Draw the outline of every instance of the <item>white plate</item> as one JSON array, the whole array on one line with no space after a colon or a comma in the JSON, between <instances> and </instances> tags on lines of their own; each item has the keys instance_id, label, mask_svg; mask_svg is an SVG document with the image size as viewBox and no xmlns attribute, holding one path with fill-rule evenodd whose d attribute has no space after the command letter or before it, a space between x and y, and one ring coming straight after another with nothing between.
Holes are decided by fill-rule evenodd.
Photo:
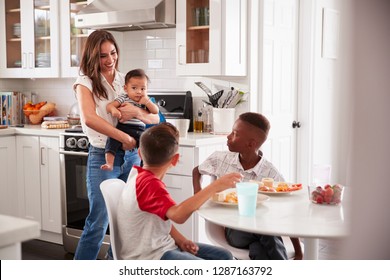
<instances>
[{"instance_id":1,"label":"white plate","mask_svg":"<svg viewBox=\"0 0 390 280\"><path fill-rule=\"evenodd\" d=\"M271 198L269 196L262 194L258 194L257 197L257 205L258 205L263 202L267 201ZM213 202L217 204L229 206L238 206L238 204L236 203L228 202L224 202L216 201L212 199L209 199Z\"/></svg>"}]
</instances>

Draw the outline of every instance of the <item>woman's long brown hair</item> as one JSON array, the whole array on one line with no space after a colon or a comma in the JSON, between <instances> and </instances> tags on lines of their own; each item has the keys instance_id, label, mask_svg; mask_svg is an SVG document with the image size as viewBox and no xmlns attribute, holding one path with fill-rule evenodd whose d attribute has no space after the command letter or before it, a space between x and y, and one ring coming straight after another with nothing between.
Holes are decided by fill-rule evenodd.
<instances>
[{"instance_id":1,"label":"woman's long brown hair","mask_svg":"<svg viewBox=\"0 0 390 280\"><path fill-rule=\"evenodd\" d=\"M80 71L85 75L89 77L92 81L92 94L99 98L107 99L108 97L107 93L101 81L100 72L101 72L100 65L100 50L101 44L107 41L111 42L115 47L118 56L119 58L119 49L115 39L111 33L103 30L96 30L89 35L85 44L81 60L80 67ZM118 59L116 62L115 69L118 69Z\"/></svg>"}]
</instances>

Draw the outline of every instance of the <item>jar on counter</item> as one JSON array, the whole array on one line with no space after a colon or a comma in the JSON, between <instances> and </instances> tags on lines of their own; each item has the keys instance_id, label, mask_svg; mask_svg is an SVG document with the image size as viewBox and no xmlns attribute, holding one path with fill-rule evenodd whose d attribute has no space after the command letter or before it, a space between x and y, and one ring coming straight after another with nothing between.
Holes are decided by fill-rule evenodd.
<instances>
[{"instance_id":1,"label":"jar on counter","mask_svg":"<svg viewBox=\"0 0 390 280\"><path fill-rule=\"evenodd\" d=\"M197 133L201 133L203 132L204 124L202 114L202 112L203 111L199 110L197 115L194 120L194 132Z\"/></svg>"}]
</instances>

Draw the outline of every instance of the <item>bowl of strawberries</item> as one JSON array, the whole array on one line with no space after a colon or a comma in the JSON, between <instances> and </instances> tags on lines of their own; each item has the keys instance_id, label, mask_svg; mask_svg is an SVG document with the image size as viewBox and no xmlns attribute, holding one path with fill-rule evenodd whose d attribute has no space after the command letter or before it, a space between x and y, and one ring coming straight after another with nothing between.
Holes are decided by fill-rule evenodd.
<instances>
[{"instance_id":1,"label":"bowl of strawberries","mask_svg":"<svg viewBox=\"0 0 390 280\"><path fill-rule=\"evenodd\" d=\"M337 205L341 203L343 198L344 190L344 186L340 184L336 184L332 185L330 184L326 184L322 186L318 185L308 186L308 192L310 201L316 204L333 205Z\"/></svg>"}]
</instances>

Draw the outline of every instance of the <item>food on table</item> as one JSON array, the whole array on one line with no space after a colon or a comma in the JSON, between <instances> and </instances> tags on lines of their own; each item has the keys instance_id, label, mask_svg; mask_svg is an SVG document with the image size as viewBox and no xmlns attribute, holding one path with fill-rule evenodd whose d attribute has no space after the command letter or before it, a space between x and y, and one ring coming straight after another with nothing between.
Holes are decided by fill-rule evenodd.
<instances>
[{"instance_id":1,"label":"food on table","mask_svg":"<svg viewBox=\"0 0 390 280\"><path fill-rule=\"evenodd\" d=\"M273 178L264 178L263 177L262 182L264 185L265 186L270 187L268 188L273 188L274 180Z\"/></svg>"},{"instance_id":2,"label":"food on table","mask_svg":"<svg viewBox=\"0 0 390 280\"><path fill-rule=\"evenodd\" d=\"M237 194L236 192L231 192L227 194L226 193L226 197L224 202L233 203L238 203L238 199Z\"/></svg>"},{"instance_id":3,"label":"food on table","mask_svg":"<svg viewBox=\"0 0 390 280\"><path fill-rule=\"evenodd\" d=\"M280 182L277 184L276 191L279 192L283 192L288 191L289 186L288 185L288 184L284 182Z\"/></svg>"},{"instance_id":4,"label":"food on table","mask_svg":"<svg viewBox=\"0 0 390 280\"><path fill-rule=\"evenodd\" d=\"M238 202L237 193L234 191L230 192L223 192L215 193L213 197L212 198L213 201L222 202L232 203L237 204Z\"/></svg>"},{"instance_id":5,"label":"food on table","mask_svg":"<svg viewBox=\"0 0 390 280\"><path fill-rule=\"evenodd\" d=\"M277 192L275 188L271 187L263 186L259 188L260 191L267 192Z\"/></svg>"},{"instance_id":6,"label":"food on table","mask_svg":"<svg viewBox=\"0 0 390 280\"><path fill-rule=\"evenodd\" d=\"M272 186L267 183L268 180L273 178L265 178L261 181L263 182L261 182L253 180L250 181L259 184L259 191L263 192L276 193L286 193L296 191L302 189L302 184L294 184L283 182L273 182ZM265 179L266 183L265 185L263 180Z\"/></svg>"},{"instance_id":7,"label":"food on table","mask_svg":"<svg viewBox=\"0 0 390 280\"><path fill-rule=\"evenodd\" d=\"M327 184L322 187L320 186L315 187L317 188L311 187L310 190L310 198L313 203L322 204L329 204L336 205L340 203L342 199L343 190L343 186L339 184L332 185L328 184Z\"/></svg>"},{"instance_id":8,"label":"food on table","mask_svg":"<svg viewBox=\"0 0 390 280\"><path fill-rule=\"evenodd\" d=\"M249 180L249 182L258 184L259 191L260 190L263 188L264 188L264 183L259 181L253 180Z\"/></svg>"}]
</instances>

